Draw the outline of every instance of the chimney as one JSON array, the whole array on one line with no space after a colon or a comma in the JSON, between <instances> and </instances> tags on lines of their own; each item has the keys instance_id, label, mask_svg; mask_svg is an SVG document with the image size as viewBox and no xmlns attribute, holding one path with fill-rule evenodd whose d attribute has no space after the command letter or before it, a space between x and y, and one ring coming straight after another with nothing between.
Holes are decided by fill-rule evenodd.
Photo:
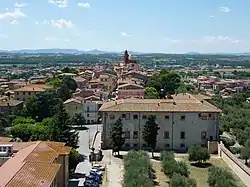
<instances>
[{"instance_id":1,"label":"chimney","mask_svg":"<svg viewBox=\"0 0 250 187\"><path fill-rule=\"evenodd\" d=\"M158 106L160 106L160 103L158 103Z\"/></svg>"},{"instance_id":2,"label":"chimney","mask_svg":"<svg viewBox=\"0 0 250 187\"><path fill-rule=\"evenodd\" d=\"M117 105L117 101L115 101L115 105Z\"/></svg>"},{"instance_id":3,"label":"chimney","mask_svg":"<svg viewBox=\"0 0 250 187\"><path fill-rule=\"evenodd\" d=\"M205 101L201 100L201 104L202 103Z\"/></svg>"},{"instance_id":4,"label":"chimney","mask_svg":"<svg viewBox=\"0 0 250 187\"><path fill-rule=\"evenodd\" d=\"M176 105L176 102L173 102L173 105Z\"/></svg>"}]
</instances>

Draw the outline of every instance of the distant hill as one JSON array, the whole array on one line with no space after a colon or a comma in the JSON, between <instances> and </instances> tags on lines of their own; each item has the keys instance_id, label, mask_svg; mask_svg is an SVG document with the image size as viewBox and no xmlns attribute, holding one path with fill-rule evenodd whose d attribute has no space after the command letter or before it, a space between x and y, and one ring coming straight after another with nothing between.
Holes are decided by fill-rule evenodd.
<instances>
[{"instance_id":1,"label":"distant hill","mask_svg":"<svg viewBox=\"0 0 250 187\"><path fill-rule=\"evenodd\" d=\"M21 50L0 50L0 52L18 53L20 53L25 54L23 53L32 54L64 54L93 54L98 55L96 54L101 54L110 53L106 51L97 50L97 49L87 51L74 49L33 49L23 49Z\"/></svg>"}]
</instances>

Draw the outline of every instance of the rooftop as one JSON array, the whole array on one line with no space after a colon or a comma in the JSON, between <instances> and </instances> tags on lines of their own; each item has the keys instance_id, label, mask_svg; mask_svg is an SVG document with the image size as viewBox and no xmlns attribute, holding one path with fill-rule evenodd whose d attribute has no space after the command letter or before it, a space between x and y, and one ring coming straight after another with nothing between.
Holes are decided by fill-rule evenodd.
<instances>
[{"instance_id":1,"label":"rooftop","mask_svg":"<svg viewBox=\"0 0 250 187\"><path fill-rule=\"evenodd\" d=\"M213 105L209 103L202 98L201 97L199 98L192 95L187 94L183 95L184 94L173 95L173 99L123 99L115 101L108 102L103 104L100 109L101 112L107 112L105 111L116 112L142 112L140 111L147 112L221 112L221 110Z\"/></svg>"},{"instance_id":2,"label":"rooftop","mask_svg":"<svg viewBox=\"0 0 250 187\"><path fill-rule=\"evenodd\" d=\"M14 92L39 92L47 90L45 89L53 88L49 85L45 84L27 84L29 85L25 85L25 86L14 90Z\"/></svg>"},{"instance_id":3,"label":"rooftop","mask_svg":"<svg viewBox=\"0 0 250 187\"><path fill-rule=\"evenodd\" d=\"M49 187L53 181L60 167L60 164L55 164L56 158L60 155L66 155L70 153L70 148L66 147L64 143L56 142L52 142L38 141L36 142L0 142L0 144L8 145L11 144L13 145L13 149L19 150L15 155L5 162L0 168L0 177L1 175L0 183L0 187L17 187L15 186L24 187L35 187L39 186L44 187Z\"/></svg>"}]
</instances>

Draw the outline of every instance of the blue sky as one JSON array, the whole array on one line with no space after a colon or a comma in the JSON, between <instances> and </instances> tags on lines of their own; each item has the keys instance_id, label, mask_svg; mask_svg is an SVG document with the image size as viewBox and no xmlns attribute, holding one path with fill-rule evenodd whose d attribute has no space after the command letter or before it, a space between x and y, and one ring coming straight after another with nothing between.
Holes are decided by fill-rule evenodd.
<instances>
[{"instance_id":1,"label":"blue sky","mask_svg":"<svg viewBox=\"0 0 250 187\"><path fill-rule=\"evenodd\" d=\"M0 49L29 49L52 48L96 49L112 51L120 51L127 49L134 51L147 52L164 52L173 53L196 52L246 52L250 51L250 1L248 0L141 0L0 0Z\"/></svg>"}]
</instances>

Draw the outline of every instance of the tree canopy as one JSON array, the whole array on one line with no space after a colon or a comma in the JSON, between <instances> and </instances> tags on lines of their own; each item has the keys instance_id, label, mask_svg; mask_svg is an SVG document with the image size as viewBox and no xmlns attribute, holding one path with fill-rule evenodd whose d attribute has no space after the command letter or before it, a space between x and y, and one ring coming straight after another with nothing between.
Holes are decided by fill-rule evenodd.
<instances>
[{"instance_id":1,"label":"tree canopy","mask_svg":"<svg viewBox=\"0 0 250 187\"><path fill-rule=\"evenodd\" d=\"M119 150L120 152L121 148L125 142L124 131L123 133L123 128L122 128L123 126L121 118L119 118L112 126L111 135L112 139L112 143L113 151L118 152L118 156L119 154Z\"/></svg>"},{"instance_id":2,"label":"tree canopy","mask_svg":"<svg viewBox=\"0 0 250 187\"><path fill-rule=\"evenodd\" d=\"M158 99L159 98L159 94L155 88L153 87L146 87L145 92L145 99Z\"/></svg>"}]
</instances>

